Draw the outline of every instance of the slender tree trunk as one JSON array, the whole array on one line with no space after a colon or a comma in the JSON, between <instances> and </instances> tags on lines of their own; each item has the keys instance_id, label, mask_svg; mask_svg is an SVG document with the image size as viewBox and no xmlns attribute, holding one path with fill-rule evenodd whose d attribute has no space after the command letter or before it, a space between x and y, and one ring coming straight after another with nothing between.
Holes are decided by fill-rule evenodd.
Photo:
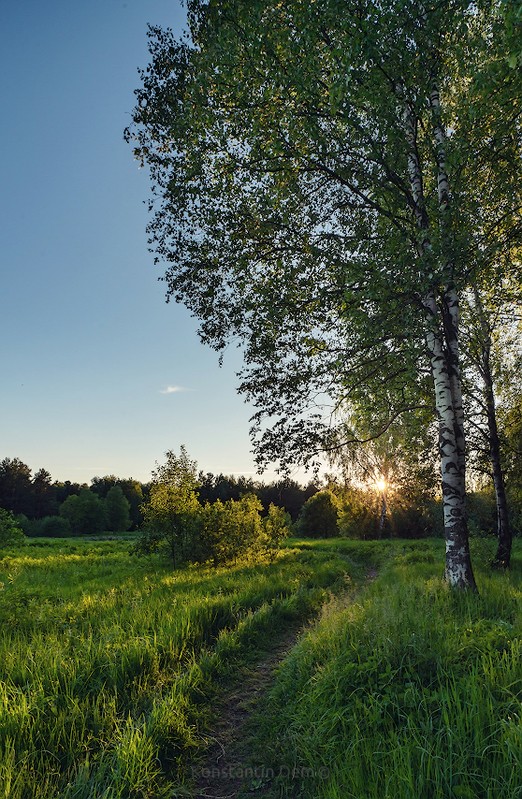
<instances>
[{"instance_id":1,"label":"slender tree trunk","mask_svg":"<svg viewBox=\"0 0 522 799\"><path fill-rule=\"evenodd\" d=\"M459 414L455 412L455 401L452 389L451 367L444 340L436 325L437 305L433 293L425 300L425 306L431 318L431 328L428 333L427 340L435 389L435 398L439 427L439 450L441 466L444 525L446 545L446 559L445 576L447 581L452 587L476 590L476 585L471 564L467 523L464 460L463 446L464 432L460 425Z\"/></svg>"},{"instance_id":2,"label":"slender tree trunk","mask_svg":"<svg viewBox=\"0 0 522 799\"><path fill-rule=\"evenodd\" d=\"M423 300L427 323L426 340L434 385L436 408L439 425L439 443L446 552L445 578L452 587L477 590L471 563L465 502L465 444L461 387L458 359L458 295L447 286L442 295L440 308L433 288ZM429 264L432 257L428 217L425 204L423 174L417 144L417 119L413 108L404 95L403 87L399 87L399 96L403 101L405 130L408 149L408 169L417 225L420 233L418 251L420 259ZM439 212L442 229L446 226L446 217L449 204L449 184L445 166L444 132L440 124L440 107L438 91L434 86L430 101L434 114L434 136L437 155Z\"/></svg>"},{"instance_id":3,"label":"slender tree trunk","mask_svg":"<svg viewBox=\"0 0 522 799\"><path fill-rule=\"evenodd\" d=\"M491 369L491 332L485 316L482 303L478 289L475 286L474 291L476 307L480 323L482 340L480 372L484 383L484 394L488 427L488 440L496 502L497 518L497 531L498 543L497 552L492 565L499 568L509 568L512 545L512 532L510 526L503 472L501 462L501 451L496 414L493 380Z\"/></svg>"},{"instance_id":4,"label":"slender tree trunk","mask_svg":"<svg viewBox=\"0 0 522 799\"><path fill-rule=\"evenodd\" d=\"M466 468L466 454L464 420L464 413L459 351L459 301L457 293L453 286L447 286L442 300L443 308L444 333L447 346L449 375L455 415L455 430L459 461L459 468L465 482Z\"/></svg>"},{"instance_id":5,"label":"slender tree trunk","mask_svg":"<svg viewBox=\"0 0 522 799\"><path fill-rule=\"evenodd\" d=\"M383 534L385 526L387 515L387 506L386 495L385 491L381 491L380 496L380 505L379 530L379 538L381 538Z\"/></svg>"},{"instance_id":6,"label":"slender tree trunk","mask_svg":"<svg viewBox=\"0 0 522 799\"><path fill-rule=\"evenodd\" d=\"M449 279L442 296L442 315L445 341L447 349L449 374L455 417L455 430L459 461L459 468L465 481L466 458L464 424L464 416L459 351L459 298L452 281L454 269L454 248L452 244L453 235L448 224L448 213L450 209L450 190L446 159L446 133L443 124L439 90L437 84L433 82L429 100L432 116L433 133L437 166L437 182L439 221L440 230L447 254L447 261L445 271Z\"/></svg>"},{"instance_id":7,"label":"slender tree trunk","mask_svg":"<svg viewBox=\"0 0 522 799\"><path fill-rule=\"evenodd\" d=\"M496 501L498 546L496 555L492 565L496 567L509 568L512 545L512 532L510 527L507 502L501 461L500 442L497 425L493 389L490 383L486 388L487 414L489 435L490 453Z\"/></svg>"},{"instance_id":8,"label":"slender tree trunk","mask_svg":"<svg viewBox=\"0 0 522 799\"><path fill-rule=\"evenodd\" d=\"M451 401L451 414L444 407L444 398L440 396L438 408L441 449L446 451L447 459L442 465L442 478L446 540L446 578L452 586L477 590L470 559L466 504L466 459L464 418L459 351L459 297L453 284L454 262L454 237L448 219L451 198L446 159L446 132L443 124L439 89L434 81L429 100L432 114L433 136L436 154L439 225L443 246L446 252L445 271L448 281L441 296L443 341L440 357L445 356L445 376L439 376L436 382L440 389L447 384Z\"/></svg>"}]
</instances>

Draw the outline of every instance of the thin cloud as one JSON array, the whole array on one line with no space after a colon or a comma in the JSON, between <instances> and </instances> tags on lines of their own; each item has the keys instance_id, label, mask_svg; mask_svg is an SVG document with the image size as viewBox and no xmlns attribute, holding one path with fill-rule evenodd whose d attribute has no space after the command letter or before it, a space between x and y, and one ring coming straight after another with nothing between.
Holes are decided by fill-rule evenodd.
<instances>
[{"instance_id":1,"label":"thin cloud","mask_svg":"<svg viewBox=\"0 0 522 799\"><path fill-rule=\"evenodd\" d=\"M183 386L179 386L175 385L176 386L168 386L164 389L159 392L165 395L192 391L192 389Z\"/></svg>"}]
</instances>

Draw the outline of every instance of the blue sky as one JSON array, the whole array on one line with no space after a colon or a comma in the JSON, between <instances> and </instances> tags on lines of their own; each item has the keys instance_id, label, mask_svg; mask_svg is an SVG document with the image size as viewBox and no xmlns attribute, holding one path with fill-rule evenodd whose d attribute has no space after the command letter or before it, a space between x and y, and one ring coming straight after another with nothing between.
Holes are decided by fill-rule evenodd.
<instances>
[{"instance_id":1,"label":"blue sky","mask_svg":"<svg viewBox=\"0 0 522 799\"><path fill-rule=\"evenodd\" d=\"M201 345L195 333L196 325L183 307L164 302L162 285L146 243L148 180L145 170L140 171L122 137L134 104L133 90L139 85L138 67L147 65L146 23L168 26L181 32L185 13L177 0L5 0L0 4L2 124L0 128L2 158L0 248L1 267L0 324L2 355L0 406L0 457L19 457L34 470L45 466L56 480L87 482L94 476L108 474L147 480L155 463L167 449L177 450L182 442L206 472L255 473L248 434L250 410L235 393L235 372L240 364L237 351L229 352L220 370L215 353ZM167 392L168 386L185 389Z\"/></svg>"}]
</instances>

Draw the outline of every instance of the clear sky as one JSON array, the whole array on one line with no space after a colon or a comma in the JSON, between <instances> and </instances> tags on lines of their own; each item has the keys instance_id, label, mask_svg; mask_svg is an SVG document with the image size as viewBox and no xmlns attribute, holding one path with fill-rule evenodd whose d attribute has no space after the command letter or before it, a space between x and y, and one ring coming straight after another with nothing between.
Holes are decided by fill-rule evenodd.
<instances>
[{"instance_id":1,"label":"clear sky","mask_svg":"<svg viewBox=\"0 0 522 799\"><path fill-rule=\"evenodd\" d=\"M164 290L146 243L148 176L138 167L122 137L134 104L133 90L140 84L137 69L147 65L146 23L168 26L181 33L185 16L179 0L1 0L0 9L2 122L1 126L0 323L1 348L0 457L19 457L35 471L44 466L54 479L87 482L95 475L115 474L147 481L156 460L161 461L167 448L177 450L182 442L204 471L255 474L248 434L250 410L235 393L238 352L229 352L220 370L216 353L202 346L195 333L196 325L182 306L164 304Z\"/></svg>"}]
</instances>

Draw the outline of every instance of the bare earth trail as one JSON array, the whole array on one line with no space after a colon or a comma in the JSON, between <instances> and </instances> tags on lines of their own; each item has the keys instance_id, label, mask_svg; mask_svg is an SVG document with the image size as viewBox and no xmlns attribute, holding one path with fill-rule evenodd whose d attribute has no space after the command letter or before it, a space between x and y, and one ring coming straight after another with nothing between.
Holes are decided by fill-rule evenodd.
<instances>
[{"instance_id":1,"label":"bare earth trail","mask_svg":"<svg viewBox=\"0 0 522 799\"><path fill-rule=\"evenodd\" d=\"M192 769L194 781L192 799L239 799L246 794L261 797L269 793L269 784L274 777L281 773L281 766L268 762L253 762L250 744L253 732L249 727L252 715L261 711L263 702L273 684L275 671L301 638L313 625L313 621L300 626L294 624L286 630L276 635L269 652L265 652L257 662L244 668L232 687L216 700L214 706L216 721L208 736L209 744L204 760ZM371 569L363 583L335 597L334 602L339 610L354 601L362 588L377 576L377 572Z\"/></svg>"},{"instance_id":2,"label":"bare earth trail","mask_svg":"<svg viewBox=\"0 0 522 799\"><path fill-rule=\"evenodd\" d=\"M240 679L215 704L216 721L208 737L210 743L204 762L192 769L195 780L193 799L238 799L241 789L256 791L271 765L265 763L251 764L248 742L250 734L246 728L253 712L259 710L264 697L271 687L275 671L297 642L298 638L308 627L293 627L278 635L271 648L260 661L243 669Z\"/></svg>"}]
</instances>

